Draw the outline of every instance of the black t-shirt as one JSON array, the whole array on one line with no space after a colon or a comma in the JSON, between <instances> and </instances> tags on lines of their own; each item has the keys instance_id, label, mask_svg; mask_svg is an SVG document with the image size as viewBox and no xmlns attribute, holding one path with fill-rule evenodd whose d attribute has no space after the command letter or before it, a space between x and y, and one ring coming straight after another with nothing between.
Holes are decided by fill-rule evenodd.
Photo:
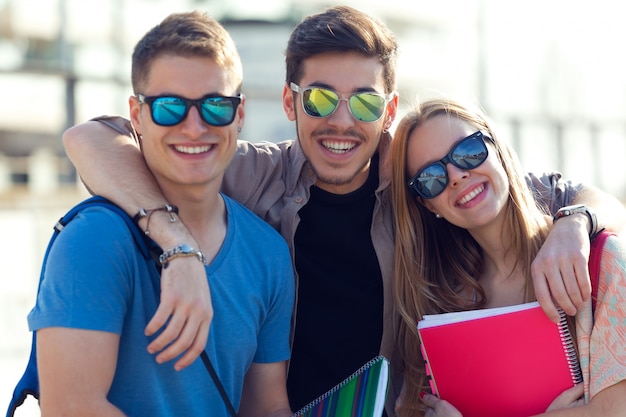
<instances>
[{"instance_id":1,"label":"black t-shirt","mask_svg":"<svg viewBox=\"0 0 626 417\"><path fill-rule=\"evenodd\" d=\"M341 195L332 194L313 186L309 202L299 211L300 221L295 236L295 263L299 278L298 299L295 334L287 385L291 408L296 411L333 387L379 353L382 334L383 302L383 289L381 272L371 239L370 231L375 200L375 191L378 185L378 159L376 155L372 160L369 178L361 188L349 194Z\"/></svg>"}]
</instances>

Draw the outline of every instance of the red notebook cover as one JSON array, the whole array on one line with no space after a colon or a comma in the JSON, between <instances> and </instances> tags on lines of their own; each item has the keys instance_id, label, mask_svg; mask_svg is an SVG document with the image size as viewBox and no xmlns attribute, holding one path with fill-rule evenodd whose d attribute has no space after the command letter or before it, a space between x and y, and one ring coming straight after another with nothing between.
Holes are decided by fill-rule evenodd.
<instances>
[{"instance_id":1,"label":"red notebook cover","mask_svg":"<svg viewBox=\"0 0 626 417\"><path fill-rule=\"evenodd\" d=\"M418 324L418 330L422 343L422 351L431 379L431 386L435 394L454 405L465 417L525 417L543 412L558 395L582 380L578 361L563 313L561 323L555 324L548 319L537 302L514 306L426 316Z\"/></svg>"}]
</instances>

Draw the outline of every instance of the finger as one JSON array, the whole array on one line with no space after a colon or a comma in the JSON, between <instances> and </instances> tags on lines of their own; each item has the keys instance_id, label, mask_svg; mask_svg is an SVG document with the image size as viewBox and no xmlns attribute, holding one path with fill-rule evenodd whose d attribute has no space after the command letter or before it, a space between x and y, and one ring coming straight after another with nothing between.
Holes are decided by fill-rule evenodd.
<instances>
[{"instance_id":1,"label":"finger","mask_svg":"<svg viewBox=\"0 0 626 417\"><path fill-rule=\"evenodd\" d=\"M196 360L199 355L203 352L206 347L209 331L210 324L207 322L202 324L198 330L195 338L191 346L186 350L184 354L175 364L175 370L181 370L188 366Z\"/></svg>"},{"instance_id":2,"label":"finger","mask_svg":"<svg viewBox=\"0 0 626 417\"><path fill-rule=\"evenodd\" d=\"M576 314L577 310L576 306L570 298L570 295L565 285L565 279L559 271L558 275L552 276L548 278L549 282L550 290L555 303L562 308L564 312L568 315L573 316ZM571 277L568 279L576 279Z\"/></svg>"},{"instance_id":3,"label":"finger","mask_svg":"<svg viewBox=\"0 0 626 417\"><path fill-rule=\"evenodd\" d=\"M174 339L158 354L156 359L158 363L163 363L173 359L184 353L190 346L192 346L197 336L201 323L201 321L197 319L198 315L190 314L180 314L180 317L186 317L186 319L180 319L179 322L184 323L176 334ZM167 325L169 329L171 323Z\"/></svg>"},{"instance_id":4,"label":"finger","mask_svg":"<svg viewBox=\"0 0 626 417\"><path fill-rule=\"evenodd\" d=\"M148 352L155 353L162 351L167 346L176 340L184 327L186 320L186 316L179 312L175 312L160 335L148 345ZM161 363L163 362L159 362L159 358L157 355L157 362Z\"/></svg>"},{"instance_id":5,"label":"finger","mask_svg":"<svg viewBox=\"0 0 626 417\"><path fill-rule=\"evenodd\" d=\"M582 383L580 383L576 385L571 389L573 397L573 398L578 399L576 398L581 398L584 394L584 384Z\"/></svg>"},{"instance_id":6,"label":"finger","mask_svg":"<svg viewBox=\"0 0 626 417\"><path fill-rule=\"evenodd\" d=\"M177 361L181 369L193 362L205 347L208 336L208 331L213 315L212 308L206 306L202 303L196 303L193 308L186 310L178 310L175 316L167 327L166 332L172 324L182 323L181 328L173 327L174 331L178 330L171 342L157 357L157 362L162 363L171 360L190 350L188 355L183 356L182 361Z\"/></svg>"},{"instance_id":7,"label":"finger","mask_svg":"<svg viewBox=\"0 0 626 417\"><path fill-rule=\"evenodd\" d=\"M561 270L562 281L563 281L566 291L566 298L567 300L575 311L570 311L564 309L568 315L572 315L576 314L576 311L582 306L583 300L580 287L579 279L576 273L574 268L570 267L563 267Z\"/></svg>"},{"instance_id":8,"label":"finger","mask_svg":"<svg viewBox=\"0 0 626 417\"><path fill-rule=\"evenodd\" d=\"M546 410L546 412L553 411L561 409L575 407L581 404L581 398L584 402L583 394L584 396L584 388L582 382L573 387L566 390L557 396Z\"/></svg>"},{"instance_id":9,"label":"finger","mask_svg":"<svg viewBox=\"0 0 626 417\"><path fill-rule=\"evenodd\" d=\"M152 318L149 322L145 329L146 336L151 336L158 332L162 328L173 313L173 308L166 300L162 300L156 312Z\"/></svg>"},{"instance_id":10,"label":"finger","mask_svg":"<svg viewBox=\"0 0 626 417\"><path fill-rule=\"evenodd\" d=\"M539 282L535 281L535 264L531 265L531 271L532 275L538 302L549 301L545 298L551 296L550 304L554 306L554 302L563 309L568 315L576 315L576 308L570 299L568 292L565 286L565 278L561 272L567 269L553 261L549 265L545 264L539 264L537 270ZM549 292L549 294L541 293L541 299L537 293L537 285L547 284ZM553 322L558 322L560 318L555 308L549 316ZM570 282L575 282L575 277L570 275Z\"/></svg>"},{"instance_id":11,"label":"finger","mask_svg":"<svg viewBox=\"0 0 626 417\"><path fill-rule=\"evenodd\" d=\"M592 288L591 283L591 278L589 275L588 263L582 261L582 265L577 263L575 267L576 275L578 282L579 289L581 297L581 304L576 306L579 308L583 306L581 305L591 297Z\"/></svg>"},{"instance_id":12,"label":"finger","mask_svg":"<svg viewBox=\"0 0 626 417\"><path fill-rule=\"evenodd\" d=\"M437 396L423 392L420 395L422 401L426 406L430 408L434 408L439 400Z\"/></svg>"},{"instance_id":13,"label":"finger","mask_svg":"<svg viewBox=\"0 0 626 417\"><path fill-rule=\"evenodd\" d=\"M552 322L557 323L560 321L560 316L557 307L553 301L547 281L543 273L536 274L533 270L533 278L535 294L536 298L546 315Z\"/></svg>"}]
</instances>

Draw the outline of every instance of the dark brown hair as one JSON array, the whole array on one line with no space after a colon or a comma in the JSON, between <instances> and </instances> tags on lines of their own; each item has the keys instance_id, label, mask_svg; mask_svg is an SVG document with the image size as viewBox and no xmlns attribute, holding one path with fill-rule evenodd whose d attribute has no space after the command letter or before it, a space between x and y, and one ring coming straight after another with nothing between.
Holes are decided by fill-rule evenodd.
<instances>
[{"instance_id":1,"label":"dark brown hair","mask_svg":"<svg viewBox=\"0 0 626 417\"><path fill-rule=\"evenodd\" d=\"M368 15L353 8L345 6L336 6L328 9L324 12L306 17L303 21L296 26L289 39L286 52L286 83L292 82L299 83L303 75L303 61L308 58L319 54L333 52L358 52L367 57L377 57L384 68L384 79L386 94L394 91L396 87L396 67L398 51L398 45L394 35L382 22Z\"/></svg>"}]
</instances>

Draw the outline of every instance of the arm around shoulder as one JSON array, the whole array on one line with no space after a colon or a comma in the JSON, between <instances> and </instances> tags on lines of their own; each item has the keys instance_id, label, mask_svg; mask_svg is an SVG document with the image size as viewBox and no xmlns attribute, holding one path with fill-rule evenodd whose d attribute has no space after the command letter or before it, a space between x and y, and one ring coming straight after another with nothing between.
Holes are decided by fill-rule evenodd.
<instances>
[{"instance_id":1,"label":"arm around shoulder","mask_svg":"<svg viewBox=\"0 0 626 417\"><path fill-rule=\"evenodd\" d=\"M605 228L616 233L621 233L626 227L626 207L617 198L595 187L588 185L581 185L581 189L576 195L572 204L584 204L596 213L598 224L598 229Z\"/></svg>"},{"instance_id":2,"label":"arm around shoulder","mask_svg":"<svg viewBox=\"0 0 626 417\"><path fill-rule=\"evenodd\" d=\"M591 289L587 267L590 234L594 232L594 222L589 218L594 216L576 212L576 215L561 216L554 224L546 240L534 260L531 269L536 296L548 316L556 323L559 319L555 301L568 314L573 316L590 294ZM626 223L626 211L621 203L614 197L594 187L563 180L558 172L538 176L529 173L527 180L538 202L554 215L562 207L577 204L584 204L594 213L597 220L595 227L608 229L617 232L621 231Z\"/></svg>"},{"instance_id":3,"label":"arm around shoulder","mask_svg":"<svg viewBox=\"0 0 626 417\"><path fill-rule=\"evenodd\" d=\"M80 177L92 194L97 194L108 198L115 202L132 215L137 212L140 207L155 207L164 203L164 199L153 176L147 167L140 150L132 127L127 120L120 118L113 118L103 117L80 124L69 129L63 134L63 143L69 158L75 166Z\"/></svg>"},{"instance_id":4,"label":"arm around shoulder","mask_svg":"<svg viewBox=\"0 0 626 417\"><path fill-rule=\"evenodd\" d=\"M626 226L626 208L617 198L596 187L563 179L561 174L556 171L538 176L530 172L527 177L527 182L531 187L537 200L541 204L553 215L562 207L577 204L584 204L596 213L599 229L605 228L619 234Z\"/></svg>"},{"instance_id":5,"label":"arm around shoulder","mask_svg":"<svg viewBox=\"0 0 626 417\"><path fill-rule=\"evenodd\" d=\"M149 209L163 207L166 201L143 157L130 122L122 118L103 117L72 127L63 134L64 145L81 178L91 192L105 197L116 203L132 217L142 208ZM178 363L182 367L187 366L199 355L207 338L209 325L213 315L204 267L194 259L180 259L162 272L163 291L159 308L145 330L150 336L165 326L167 330L151 343L149 349L153 354L161 351L158 361L166 361L176 357L191 347ZM164 249L184 243L197 248L196 241L181 221L171 222L168 213L162 212L150 219L150 237ZM139 221L141 227L147 228L147 218ZM170 347L162 352L166 345Z\"/></svg>"}]
</instances>

